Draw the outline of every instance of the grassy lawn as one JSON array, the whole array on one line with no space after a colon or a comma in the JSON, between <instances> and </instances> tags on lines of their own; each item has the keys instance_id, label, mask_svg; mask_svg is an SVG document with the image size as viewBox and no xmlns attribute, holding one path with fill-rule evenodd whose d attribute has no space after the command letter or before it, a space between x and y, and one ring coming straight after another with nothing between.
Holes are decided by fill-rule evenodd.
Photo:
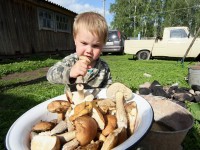
<instances>
[{"instance_id":1,"label":"grassy lawn","mask_svg":"<svg viewBox=\"0 0 200 150\"><path fill-rule=\"evenodd\" d=\"M32 81L26 78L20 78L8 80L0 80L0 122L0 149L4 149L4 139L8 130L15 120L28 110L38 104L46 100L62 94L64 90L64 85L54 84L50 84L46 79L44 75L41 75L39 78ZM152 82L155 80L159 81L161 85L171 85L175 83L178 83L180 87L189 87L187 83L184 78L187 76L188 71L188 67L192 63L189 61L184 62L184 66L181 65L179 61L175 60L159 60L139 61L133 60L131 55L116 56L114 55L109 55L101 57L109 64L113 78L113 82L119 82L123 83L133 90L134 93L138 89L139 85L145 82ZM44 58L36 57L24 60L20 60L13 62L10 61L0 62L0 76L2 77L8 74L19 72L24 72L50 66L62 58L56 57L52 57ZM190 131L186 137L184 143L184 149L188 150L193 149L200 149L200 126L198 121L195 121L194 127ZM144 76L144 73L148 73L152 76L149 78Z\"/></svg>"}]
</instances>

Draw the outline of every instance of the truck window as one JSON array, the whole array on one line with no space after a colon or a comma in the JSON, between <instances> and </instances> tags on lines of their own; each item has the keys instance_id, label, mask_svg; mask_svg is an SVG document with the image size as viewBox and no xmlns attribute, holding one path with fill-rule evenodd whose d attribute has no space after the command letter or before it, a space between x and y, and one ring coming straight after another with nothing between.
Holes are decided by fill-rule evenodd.
<instances>
[{"instance_id":1,"label":"truck window","mask_svg":"<svg viewBox=\"0 0 200 150\"><path fill-rule=\"evenodd\" d=\"M187 34L186 34L185 30L181 29L174 29L170 31L170 38L187 38Z\"/></svg>"}]
</instances>

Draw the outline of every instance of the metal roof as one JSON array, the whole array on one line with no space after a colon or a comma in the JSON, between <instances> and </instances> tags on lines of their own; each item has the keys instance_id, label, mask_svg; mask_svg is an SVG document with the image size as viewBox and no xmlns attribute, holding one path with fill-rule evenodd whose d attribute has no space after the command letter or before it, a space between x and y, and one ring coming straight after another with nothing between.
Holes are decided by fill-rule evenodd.
<instances>
[{"instance_id":1,"label":"metal roof","mask_svg":"<svg viewBox=\"0 0 200 150\"><path fill-rule=\"evenodd\" d=\"M70 10L62 6L52 2L48 0L40 0L38 1L43 1L48 3L52 5L54 5L61 8L69 11L75 14L77 14L77 13Z\"/></svg>"}]
</instances>

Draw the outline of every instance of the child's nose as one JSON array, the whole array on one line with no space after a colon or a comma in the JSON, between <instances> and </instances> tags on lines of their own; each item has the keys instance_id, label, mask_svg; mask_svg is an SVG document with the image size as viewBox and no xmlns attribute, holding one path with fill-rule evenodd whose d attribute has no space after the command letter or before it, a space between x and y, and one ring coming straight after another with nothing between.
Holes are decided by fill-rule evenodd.
<instances>
[{"instance_id":1,"label":"child's nose","mask_svg":"<svg viewBox=\"0 0 200 150\"><path fill-rule=\"evenodd\" d=\"M92 47L90 46L87 47L87 52L91 52L92 51Z\"/></svg>"}]
</instances>

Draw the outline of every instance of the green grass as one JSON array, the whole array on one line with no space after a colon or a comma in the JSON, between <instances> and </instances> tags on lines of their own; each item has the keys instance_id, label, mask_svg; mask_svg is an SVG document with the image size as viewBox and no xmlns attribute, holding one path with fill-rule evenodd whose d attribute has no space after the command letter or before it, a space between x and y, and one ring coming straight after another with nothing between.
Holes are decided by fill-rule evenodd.
<instances>
[{"instance_id":1,"label":"green grass","mask_svg":"<svg viewBox=\"0 0 200 150\"><path fill-rule=\"evenodd\" d=\"M56 56L49 57L39 56L35 56L28 59L22 58L23 59L11 60L5 60L1 62L0 63L0 77L2 77L2 76L17 72L22 72L29 71L44 67L50 66L54 64L56 59L60 57Z\"/></svg>"},{"instance_id":2,"label":"green grass","mask_svg":"<svg viewBox=\"0 0 200 150\"><path fill-rule=\"evenodd\" d=\"M130 55L117 56L113 55L102 56L102 58L109 64L113 78L113 82L122 82L130 88L135 92L138 88L140 84L147 82L151 82L155 80L159 81L164 86L170 85L174 83L178 83L180 87L189 87L187 83L184 79L187 75L188 71L188 66L191 65L189 61L184 62L184 67L176 60L158 60L140 61L132 60L132 56ZM8 130L15 120L28 110L38 104L48 99L55 97L55 96L63 94L64 90L64 85L54 84L50 84L45 77L39 80L35 80L35 82L23 81L24 79L7 80L7 81L0 80L0 130L0 149L4 149L4 139ZM33 70L38 68L50 66L62 58L56 57L50 57L46 58L42 57L36 57L38 58L22 59L24 60L0 62L0 76L4 76L11 73L18 72L23 72ZM186 137L184 142L184 146L186 150L195 149L200 149L200 126L198 121L195 121L194 127L190 131ZM144 76L144 73L149 73L152 77L149 78Z\"/></svg>"}]
</instances>

